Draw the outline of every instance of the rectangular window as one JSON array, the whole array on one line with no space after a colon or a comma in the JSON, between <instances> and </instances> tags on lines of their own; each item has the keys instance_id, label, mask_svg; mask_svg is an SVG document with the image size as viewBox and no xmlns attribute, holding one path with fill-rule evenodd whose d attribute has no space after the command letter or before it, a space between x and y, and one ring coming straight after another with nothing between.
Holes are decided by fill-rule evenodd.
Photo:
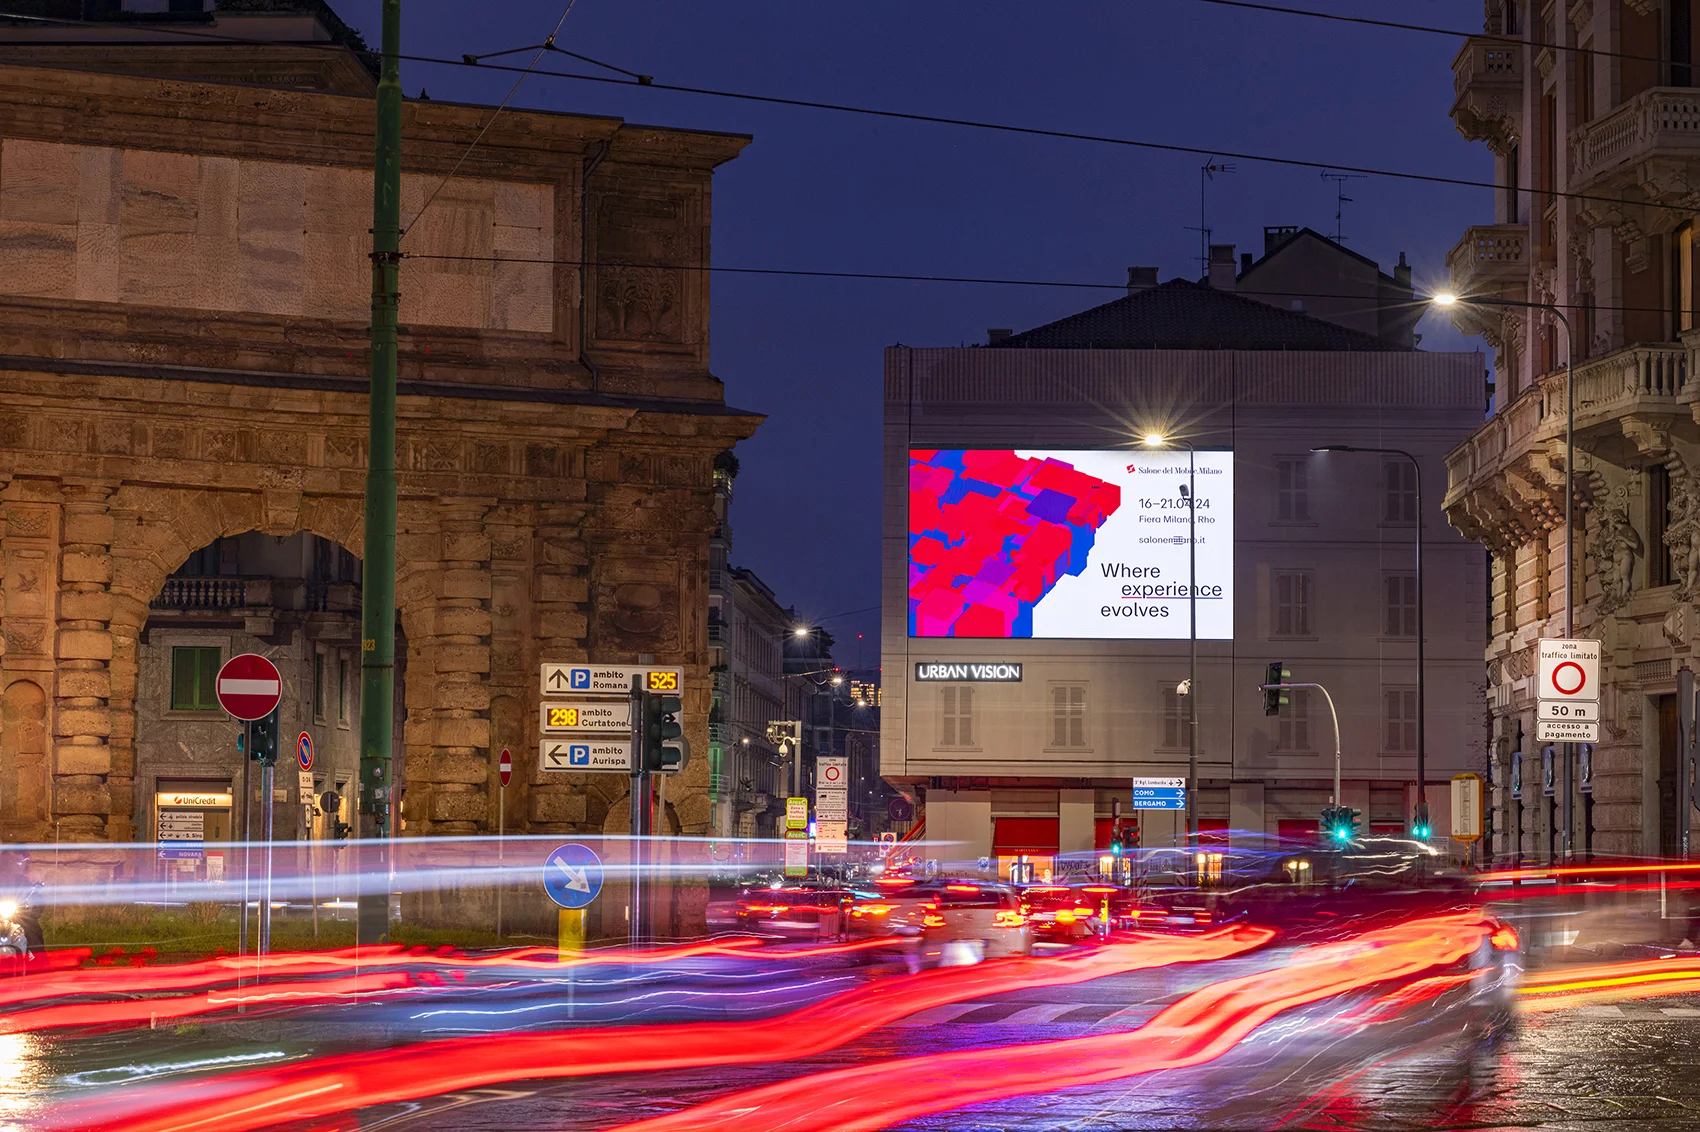
<instances>
[{"instance_id":1,"label":"rectangular window","mask_svg":"<svg viewBox=\"0 0 1700 1132\"><path fill-rule=\"evenodd\" d=\"M1418 631L1417 622L1417 577L1413 574L1386 574L1383 579L1384 585L1384 623L1383 634L1387 637L1415 637Z\"/></svg>"},{"instance_id":2,"label":"rectangular window","mask_svg":"<svg viewBox=\"0 0 1700 1132\"><path fill-rule=\"evenodd\" d=\"M324 653L315 651L313 662L312 697L312 715L317 720L323 721L325 698L324 693L325 659Z\"/></svg>"},{"instance_id":3,"label":"rectangular window","mask_svg":"<svg viewBox=\"0 0 1700 1132\"><path fill-rule=\"evenodd\" d=\"M346 723L348 718L348 664L346 659L339 656L337 663L337 717L339 723Z\"/></svg>"},{"instance_id":4,"label":"rectangular window","mask_svg":"<svg viewBox=\"0 0 1700 1132\"><path fill-rule=\"evenodd\" d=\"M973 688L966 686L948 686L940 689L942 709L941 747L971 747L974 742L973 709Z\"/></svg>"},{"instance_id":5,"label":"rectangular window","mask_svg":"<svg viewBox=\"0 0 1700 1132\"><path fill-rule=\"evenodd\" d=\"M1086 689L1084 685L1072 684L1052 685L1053 733L1051 746L1057 748L1082 748L1086 747L1085 732L1085 709Z\"/></svg>"},{"instance_id":6,"label":"rectangular window","mask_svg":"<svg viewBox=\"0 0 1700 1132\"><path fill-rule=\"evenodd\" d=\"M1506 159L1506 223L1513 225L1520 223L1520 148L1513 145Z\"/></svg>"},{"instance_id":7,"label":"rectangular window","mask_svg":"<svg viewBox=\"0 0 1700 1132\"><path fill-rule=\"evenodd\" d=\"M1648 533L1648 549L1646 557L1647 587L1654 588L1671 584L1674 580L1671 548L1665 536L1673 518L1670 513L1671 485L1668 465L1651 465L1646 469L1647 485L1646 498L1647 502L1646 529Z\"/></svg>"},{"instance_id":8,"label":"rectangular window","mask_svg":"<svg viewBox=\"0 0 1700 1132\"><path fill-rule=\"evenodd\" d=\"M1163 734L1162 747L1170 749L1183 749L1188 747L1189 718L1187 697L1179 694L1175 684L1167 683L1162 687L1163 703Z\"/></svg>"},{"instance_id":9,"label":"rectangular window","mask_svg":"<svg viewBox=\"0 0 1700 1132\"><path fill-rule=\"evenodd\" d=\"M1311 601L1312 581L1309 573L1301 571L1276 572L1272 579L1274 602L1274 615L1272 623L1272 636L1312 636Z\"/></svg>"},{"instance_id":10,"label":"rectangular window","mask_svg":"<svg viewBox=\"0 0 1700 1132\"><path fill-rule=\"evenodd\" d=\"M1383 521L1389 523L1415 523L1418 518L1418 492L1417 469L1411 462L1401 459L1383 461L1382 478L1384 500Z\"/></svg>"},{"instance_id":11,"label":"rectangular window","mask_svg":"<svg viewBox=\"0 0 1700 1132\"><path fill-rule=\"evenodd\" d=\"M1578 54L1576 113L1578 126L1592 121L1594 114L1594 91L1595 71L1592 39L1583 44Z\"/></svg>"},{"instance_id":12,"label":"rectangular window","mask_svg":"<svg viewBox=\"0 0 1700 1132\"><path fill-rule=\"evenodd\" d=\"M1295 688L1288 691L1289 703L1280 709L1277 718L1276 748L1282 751L1311 751L1310 724L1310 689Z\"/></svg>"},{"instance_id":13,"label":"rectangular window","mask_svg":"<svg viewBox=\"0 0 1700 1132\"><path fill-rule=\"evenodd\" d=\"M1384 689L1384 733L1383 750L1390 753L1414 753L1417 749L1417 691L1413 688Z\"/></svg>"},{"instance_id":14,"label":"rectangular window","mask_svg":"<svg viewBox=\"0 0 1700 1132\"><path fill-rule=\"evenodd\" d=\"M215 685L216 675L221 665L221 649L217 647L175 647L171 650L172 664L171 687L171 705L173 710L201 711L218 709Z\"/></svg>"},{"instance_id":15,"label":"rectangular window","mask_svg":"<svg viewBox=\"0 0 1700 1132\"><path fill-rule=\"evenodd\" d=\"M1277 457L1276 462L1276 518L1280 521L1300 522L1309 520L1308 499L1308 460L1296 457Z\"/></svg>"}]
</instances>

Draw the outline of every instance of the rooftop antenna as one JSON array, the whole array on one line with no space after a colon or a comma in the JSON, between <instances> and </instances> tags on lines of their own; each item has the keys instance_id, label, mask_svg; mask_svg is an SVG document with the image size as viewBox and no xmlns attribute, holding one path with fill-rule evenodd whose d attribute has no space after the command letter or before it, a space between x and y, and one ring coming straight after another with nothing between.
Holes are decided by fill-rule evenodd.
<instances>
[{"instance_id":1,"label":"rooftop antenna","mask_svg":"<svg viewBox=\"0 0 1700 1132\"><path fill-rule=\"evenodd\" d=\"M1231 174L1237 171L1237 167L1234 163L1219 162L1213 154L1200 168L1200 225L1195 229L1188 225L1187 230L1195 230L1201 232L1201 277L1207 277L1209 273L1209 246L1212 230L1207 224L1206 213L1206 188L1208 183L1213 180L1216 173Z\"/></svg>"},{"instance_id":2,"label":"rooftop antenna","mask_svg":"<svg viewBox=\"0 0 1700 1132\"><path fill-rule=\"evenodd\" d=\"M1343 234L1343 204L1352 202L1353 198L1346 196L1344 191L1346 182L1351 179L1366 179L1366 175L1340 172L1326 171L1321 173L1322 179L1336 182L1336 224L1333 238L1335 242L1344 244L1346 238Z\"/></svg>"}]
</instances>

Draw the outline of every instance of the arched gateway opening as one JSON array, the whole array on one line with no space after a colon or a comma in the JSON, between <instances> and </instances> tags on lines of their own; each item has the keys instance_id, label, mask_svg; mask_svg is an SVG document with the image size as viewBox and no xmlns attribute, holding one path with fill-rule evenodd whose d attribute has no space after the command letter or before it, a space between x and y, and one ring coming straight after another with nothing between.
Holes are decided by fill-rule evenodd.
<instances>
[{"instance_id":1,"label":"arched gateway opening","mask_svg":"<svg viewBox=\"0 0 1700 1132\"><path fill-rule=\"evenodd\" d=\"M280 755L274 790L274 836L280 840L324 840L346 835L357 825L354 785L358 782L360 697L361 563L353 553L333 540L305 531L280 536L254 530L219 538L189 554L151 600L136 648L134 828L139 839L250 840L259 837L261 790L257 768L237 744L242 731L218 705L213 680L223 662L243 652L264 655L277 666L284 682L280 712ZM398 631L393 770L405 791L402 703L406 676L406 636ZM168 869L201 879L218 879L226 866L218 852L169 857ZM304 733L313 749L311 770L300 770L295 749Z\"/></svg>"}]
</instances>

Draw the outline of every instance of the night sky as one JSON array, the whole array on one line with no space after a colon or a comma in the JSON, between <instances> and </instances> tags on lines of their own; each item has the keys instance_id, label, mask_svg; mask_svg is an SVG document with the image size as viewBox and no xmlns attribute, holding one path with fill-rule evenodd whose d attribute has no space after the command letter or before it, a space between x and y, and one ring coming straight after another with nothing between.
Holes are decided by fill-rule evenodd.
<instances>
[{"instance_id":1,"label":"night sky","mask_svg":"<svg viewBox=\"0 0 1700 1132\"><path fill-rule=\"evenodd\" d=\"M670 82L1477 179L1492 178L1489 151L1460 138L1448 117L1457 39L1225 8L1192 0L797 3L576 0L559 45ZM1158 265L1162 278L1199 276L1200 158L533 76L511 105L619 116L633 122L747 133L756 140L715 178L712 257L716 266L773 267L1124 283L1127 265ZM1114 298L1119 293L1011 286L717 276L713 278L713 367L731 404L768 415L755 437L738 448L733 563L752 568L805 617L827 619L841 664L878 663L881 349L893 343L933 346L983 342L987 327L1024 329ZM1389 269L1405 250L1419 287L1444 285L1444 256L1469 224L1492 222L1490 190L1375 178L1348 183L1346 244ZM1209 218L1216 240L1261 254L1263 226L1292 223L1334 233L1335 188L1315 171L1243 161L1209 187ZM404 53L454 58L540 42L560 17L564 0L404 0ZM516 76L404 62L406 94L498 104ZM1398 5L1292 0L1293 6L1480 30L1480 0L1410 0ZM335 10L377 44L376 0L331 0ZM1420 326L1426 349L1478 349L1433 315ZM554 54L542 67L583 71L587 66Z\"/></svg>"}]
</instances>

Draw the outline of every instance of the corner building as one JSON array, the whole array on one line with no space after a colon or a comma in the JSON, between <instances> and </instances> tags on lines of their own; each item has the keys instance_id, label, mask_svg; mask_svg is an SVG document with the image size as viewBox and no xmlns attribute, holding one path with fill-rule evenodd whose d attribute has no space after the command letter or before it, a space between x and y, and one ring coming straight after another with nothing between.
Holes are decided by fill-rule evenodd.
<instances>
[{"instance_id":1,"label":"corner building","mask_svg":"<svg viewBox=\"0 0 1700 1132\"><path fill-rule=\"evenodd\" d=\"M1447 259L1459 295L1559 306L1574 329L1576 466L1565 467L1567 330L1549 311L1522 305L1459 305L1456 321L1495 348L1495 411L1470 439L1447 456L1446 516L1458 530L1488 546L1492 561L1485 685L1493 754L1495 826L1508 834L1497 850L1540 860L1557 853L1564 783L1543 790L1543 744L1535 740L1535 642L1564 635L1564 493L1574 493L1574 634L1602 643L1601 734L1585 780L1577 759L1573 848L1577 854L1674 854L1680 847L1678 679L1700 640L1700 431L1695 422L1696 228L1700 99L1695 64L1700 38L1690 0L1601 0L1544 7L1493 0L1486 5L1485 37L1468 40L1455 59L1453 117L1460 132L1492 150L1497 186L1491 222L1469 228Z\"/></svg>"},{"instance_id":2,"label":"corner building","mask_svg":"<svg viewBox=\"0 0 1700 1132\"><path fill-rule=\"evenodd\" d=\"M1440 511L1443 457L1482 420L1484 362L1480 354L1418 352L1411 343L1409 269L1392 274L1312 232L1270 228L1263 258L1236 263L1231 245L1215 247L1209 280L1156 282L1156 269L1132 268L1126 297L1021 334L993 330L987 347L888 350L886 357L882 774L923 806L928 841L956 843L940 859L998 858L1002 871L1025 854L1041 876L1059 854L1107 848L1113 801L1129 806L1131 777L1184 778L1188 765L1187 701L1176 689L1189 675L1186 449L1144 450L1143 435L1159 431L1197 446L1199 634L1197 670L1200 832L1215 842L1253 835L1313 836L1333 790L1334 728L1324 699L1298 690L1279 717L1264 716L1259 685L1268 662L1284 661L1295 680L1325 684L1340 712L1343 798L1371 829L1402 830L1416 800L1416 484L1405 461L1373 454L1312 453L1321 444L1408 448L1425 472L1424 568L1427 586L1427 777L1437 836L1447 835L1447 779L1486 766L1479 702L1483 553L1447 526ZM1342 303L1342 322L1310 314L1276 290L1336 296L1354 271L1365 289L1361 301ZM1141 812L1144 847L1184 845L1184 813Z\"/></svg>"}]
</instances>

